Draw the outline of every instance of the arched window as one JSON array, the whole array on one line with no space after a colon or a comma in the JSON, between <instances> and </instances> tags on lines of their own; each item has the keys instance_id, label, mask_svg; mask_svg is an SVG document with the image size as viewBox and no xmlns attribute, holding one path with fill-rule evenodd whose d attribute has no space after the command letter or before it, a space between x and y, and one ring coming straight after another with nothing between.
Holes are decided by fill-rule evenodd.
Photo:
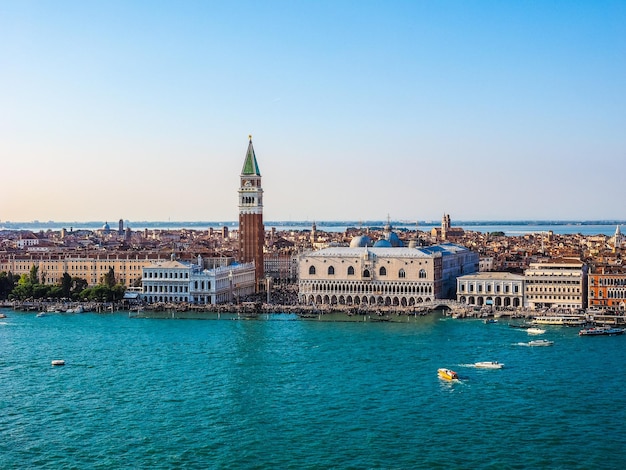
<instances>
[{"instance_id":1,"label":"arched window","mask_svg":"<svg viewBox=\"0 0 626 470\"><path fill-rule=\"evenodd\" d=\"M423 269L422 268L419 272L419 278L422 279L427 277L426 271Z\"/></svg>"},{"instance_id":2,"label":"arched window","mask_svg":"<svg viewBox=\"0 0 626 470\"><path fill-rule=\"evenodd\" d=\"M380 268L379 273L380 276L386 276L387 272L386 274L386 269L384 266Z\"/></svg>"},{"instance_id":3,"label":"arched window","mask_svg":"<svg viewBox=\"0 0 626 470\"><path fill-rule=\"evenodd\" d=\"M404 269L400 269L398 275L399 278L404 278L406 277L406 273L405 273Z\"/></svg>"},{"instance_id":4,"label":"arched window","mask_svg":"<svg viewBox=\"0 0 626 470\"><path fill-rule=\"evenodd\" d=\"M363 277L368 277L366 278L370 277L370 273L368 269L365 269L363 272Z\"/></svg>"},{"instance_id":5,"label":"arched window","mask_svg":"<svg viewBox=\"0 0 626 470\"><path fill-rule=\"evenodd\" d=\"M309 271L309 275L315 275L316 273L315 266L310 266Z\"/></svg>"},{"instance_id":6,"label":"arched window","mask_svg":"<svg viewBox=\"0 0 626 470\"><path fill-rule=\"evenodd\" d=\"M334 275L335 273L334 267L333 266L329 266L328 269L328 275Z\"/></svg>"},{"instance_id":7,"label":"arched window","mask_svg":"<svg viewBox=\"0 0 626 470\"><path fill-rule=\"evenodd\" d=\"M349 266L347 271L347 275L354 275L355 272L353 267L351 266Z\"/></svg>"}]
</instances>

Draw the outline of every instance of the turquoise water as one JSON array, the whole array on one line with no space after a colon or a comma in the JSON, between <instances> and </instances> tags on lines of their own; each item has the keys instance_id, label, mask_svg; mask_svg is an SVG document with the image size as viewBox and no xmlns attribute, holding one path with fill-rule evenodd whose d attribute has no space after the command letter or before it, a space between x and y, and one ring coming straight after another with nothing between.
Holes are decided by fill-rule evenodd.
<instances>
[{"instance_id":1,"label":"turquoise water","mask_svg":"<svg viewBox=\"0 0 626 470\"><path fill-rule=\"evenodd\" d=\"M573 328L548 327L544 338L556 341L553 347L528 347L517 344L536 338L503 322L488 325L476 320L453 320L434 315L409 323L352 323L305 321L289 315L275 315L262 320L158 320L130 319L124 314L51 315L43 318L5 310L9 318L0 319L0 468L336 468L341 469L500 468L622 468L626 462L626 365L624 359L626 336L581 338ZM456 369L462 380L451 384L437 379L437 367ZM507 364L502 370L479 370L466 365L493 359ZM65 367L51 367L52 359L65 359Z\"/></svg>"}]
</instances>

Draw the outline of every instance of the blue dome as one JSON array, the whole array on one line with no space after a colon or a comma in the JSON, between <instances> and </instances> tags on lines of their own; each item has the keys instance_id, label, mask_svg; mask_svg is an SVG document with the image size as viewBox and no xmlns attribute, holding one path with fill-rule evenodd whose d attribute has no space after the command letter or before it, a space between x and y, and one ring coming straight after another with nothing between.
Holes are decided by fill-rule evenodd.
<instances>
[{"instance_id":1,"label":"blue dome","mask_svg":"<svg viewBox=\"0 0 626 470\"><path fill-rule=\"evenodd\" d=\"M396 233L393 232L389 232L386 236L387 241L391 244L392 247L402 247L403 245L402 241L399 238Z\"/></svg>"},{"instance_id":2,"label":"blue dome","mask_svg":"<svg viewBox=\"0 0 626 470\"><path fill-rule=\"evenodd\" d=\"M392 245L388 240L384 239L380 239L374 243L374 247L383 248L391 248L392 246Z\"/></svg>"}]
</instances>

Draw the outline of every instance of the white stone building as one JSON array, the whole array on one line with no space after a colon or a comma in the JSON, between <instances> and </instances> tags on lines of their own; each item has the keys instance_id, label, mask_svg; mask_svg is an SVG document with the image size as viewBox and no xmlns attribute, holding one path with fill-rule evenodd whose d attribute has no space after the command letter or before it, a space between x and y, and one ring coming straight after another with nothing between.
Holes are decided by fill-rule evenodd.
<instances>
[{"instance_id":1,"label":"white stone building","mask_svg":"<svg viewBox=\"0 0 626 470\"><path fill-rule=\"evenodd\" d=\"M202 261L199 257L198 264L174 260L158 263L148 267L144 267L142 271L142 299L150 303L162 302L167 303L216 304L236 301L255 292L255 272L254 263L236 264L208 269L201 268Z\"/></svg>"},{"instance_id":2,"label":"white stone building","mask_svg":"<svg viewBox=\"0 0 626 470\"><path fill-rule=\"evenodd\" d=\"M511 307L516 308L524 306L524 276L505 272L482 272L467 275L457 278L457 301L464 304L480 306L488 305L498 308L506 308Z\"/></svg>"},{"instance_id":3,"label":"white stone building","mask_svg":"<svg viewBox=\"0 0 626 470\"><path fill-rule=\"evenodd\" d=\"M445 298L451 284L453 294L457 275L478 271L478 255L463 247L451 244L436 245L429 247L394 247L389 244L368 247L366 237L356 237L350 247L333 247L302 254L299 261L299 301L304 304L413 306L436 299ZM367 246L358 246L361 242Z\"/></svg>"},{"instance_id":4,"label":"white stone building","mask_svg":"<svg viewBox=\"0 0 626 470\"><path fill-rule=\"evenodd\" d=\"M532 309L557 309L574 311L587 308L587 266L579 259L564 258L541 263L531 263L524 274L525 280L525 292L526 306Z\"/></svg>"}]
</instances>

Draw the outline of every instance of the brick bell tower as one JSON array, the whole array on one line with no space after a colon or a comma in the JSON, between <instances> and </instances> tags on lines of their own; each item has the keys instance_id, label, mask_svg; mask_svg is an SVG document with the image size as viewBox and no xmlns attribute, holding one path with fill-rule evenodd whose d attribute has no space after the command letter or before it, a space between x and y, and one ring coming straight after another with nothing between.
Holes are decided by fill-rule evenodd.
<instances>
[{"instance_id":1,"label":"brick bell tower","mask_svg":"<svg viewBox=\"0 0 626 470\"><path fill-rule=\"evenodd\" d=\"M261 186L261 177L252 142L253 137L249 136L249 143L240 177L239 200L239 261L245 263L255 261L256 289L258 293L260 286L264 279L264 262L263 251L265 240L265 234L263 220L263 190Z\"/></svg>"}]
</instances>

